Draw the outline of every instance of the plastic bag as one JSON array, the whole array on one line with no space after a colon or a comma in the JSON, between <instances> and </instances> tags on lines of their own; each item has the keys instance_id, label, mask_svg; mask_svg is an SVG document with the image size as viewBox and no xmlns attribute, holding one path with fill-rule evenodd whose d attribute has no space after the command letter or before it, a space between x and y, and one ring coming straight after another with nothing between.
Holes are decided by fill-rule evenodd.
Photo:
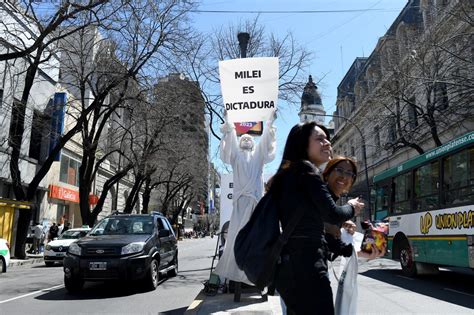
<instances>
[{"instance_id":1,"label":"plastic bag","mask_svg":"<svg viewBox=\"0 0 474 315\"><path fill-rule=\"evenodd\" d=\"M354 248L352 255L347 259L341 260L341 264L344 264L341 274L339 278L335 304L335 315L345 315L356 314L357 310L357 299L358 295L357 282L358 267L357 254Z\"/></svg>"}]
</instances>

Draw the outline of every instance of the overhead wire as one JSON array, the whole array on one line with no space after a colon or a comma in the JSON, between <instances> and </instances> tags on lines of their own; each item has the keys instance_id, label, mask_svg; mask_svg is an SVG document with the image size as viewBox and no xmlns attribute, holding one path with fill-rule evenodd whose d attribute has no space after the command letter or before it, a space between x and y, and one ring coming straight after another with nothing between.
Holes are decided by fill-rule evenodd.
<instances>
[{"instance_id":1,"label":"overhead wire","mask_svg":"<svg viewBox=\"0 0 474 315\"><path fill-rule=\"evenodd\" d=\"M228 13L235 14L240 14L244 13L253 14L315 14L338 13L343 13L366 12L370 11L389 12L397 12L400 10L395 8L391 9L374 9L368 8L366 9L354 9L332 10L200 10L198 9L194 10L190 10L190 12L197 13L214 13L221 14L219 13L230 14Z\"/></svg>"}]
</instances>

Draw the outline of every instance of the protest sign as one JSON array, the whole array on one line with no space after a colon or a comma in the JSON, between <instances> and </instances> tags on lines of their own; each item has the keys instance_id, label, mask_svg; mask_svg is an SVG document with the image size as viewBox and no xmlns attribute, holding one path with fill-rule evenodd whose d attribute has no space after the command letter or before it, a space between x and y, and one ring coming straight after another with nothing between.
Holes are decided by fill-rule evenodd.
<instances>
[{"instance_id":1,"label":"protest sign","mask_svg":"<svg viewBox=\"0 0 474 315\"><path fill-rule=\"evenodd\" d=\"M261 58L246 58L223 61L219 61L219 67L221 87L224 102L224 106L227 111L227 118L229 122L251 122L268 120L277 107L279 68L278 58L274 57L263 57Z\"/></svg>"},{"instance_id":2,"label":"protest sign","mask_svg":"<svg viewBox=\"0 0 474 315\"><path fill-rule=\"evenodd\" d=\"M226 221L230 221L231 216L233 209L233 204L232 200L233 194L233 173L229 174L221 174L221 180L220 211L220 223L219 230L221 230Z\"/></svg>"}]
</instances>

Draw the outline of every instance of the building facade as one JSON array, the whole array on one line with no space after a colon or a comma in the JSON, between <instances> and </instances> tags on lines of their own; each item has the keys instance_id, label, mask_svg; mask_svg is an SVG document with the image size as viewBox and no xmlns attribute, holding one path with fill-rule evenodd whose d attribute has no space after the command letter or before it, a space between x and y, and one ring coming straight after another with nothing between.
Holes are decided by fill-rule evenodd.
<instances>
[{"instance_id":1,"label":"building facade","mask_svg":"<svg viewBox=\"0 0 474 315\"><path fill-rule=\"evenodd\" d=\"M26 111L24 117L24 130L21 145L19 167L24 188L32 181L49 150L49 146L54 137L51 131L53 127L51 117L47 114L55 96L59 75L59 58L57 54L47 51L50 56L48 61L40 64L32 85L26 105ZM26 57L12 59L0 62L0 199L10 200L15 199L12 187L12 178L10 170L10 163L11 149L9 145L11 129L13 125L12 118L12 113L15 108L19 108L25 86L26 71L30 63ZM11 10L9 3L0 3L0 19L2 23L0 27L0 54L15 52L17 47L21 47L32 43L36 30L33 26L25 24L19 16ZM0 236L9 239L14 249L17 228L16 223L20 212L31 208L12 207L12 212L8 214L0 209ZM40 210L46 207L47 203L48 184L46 178L40 181L34 200L33 214L36 218L40 216ZM4 220L7 216L12 219L12 224L7 224Z\"/></svg>"},{"instance_id":2,"label":"building facade","mask_svg":"<svg viewBox=\"0 0 474 315\"><path fill-rule=\"evenodd\" d=\"M463 0L450 1L436 0L410 0L384 36L380 38L376 47L368 58L356 58L349 70L339 85L335 116L335 136L332 141L335 153L352 157L356 160L359 168L359 177L351 193L355 196L361 195L374 206L375 192L371 189L373 176L469 131L474 129L473 83L473 48L472 25L468 23L466 17L472 10L472 2Z\"/></svg>"},{"instance_id":3,"label":"building facade","mask_svg":"<svg viewBox=\"0 0 474 315\"><path fill-rule=\"evenodd\" d=\"M31 89L26 107L25 121L19 166L25 189L34 177L62 134L66 133L75 125L81 106L81 92L77 87L74 72L79 60L92 71L95 54L103 47L97 44L101 37L95 28L87 28L81 34L75 33L57 44L54 51L45 51L46 61L40 64ZM73 227L83 226L79 205L79 168L81 164L83 143L79 132L69 140L55 159L45 177L40 181L33 205L8 201L16 199L11 186L9 135L13 107L20 101L24 87L25 75L29 63L26 57L0 62L0 198L7 207L0 209L0 236L9 239L14 249L15 245L18 212L32 208L31 223L40 222L47 226L54 222L59 224L69 221ZM15 51L16 47L30 44L38 33L32 25L27 25L18 13L11 10L8 3L0 3L0 19L2 23L0 30L0 54ZM133 185L133 175L127 175L118 185L115 199L110 192L100 217L108 214L125 203L127 192ZM105 160L96 175L89 201L91 208L96 204L104 182L115 174L113 162ZM72 47L73 43L88 43L89 47ZM86 99L93 101L92 91L86 91ZM77 36L82 36L83 41L78 40ZM119 112L116 117L124 117ZM90 54L86 53L90 47Z\"/></svg>"},{"instance_id":4,"label":"building facade","mask_svg":"<svg viewBox=\"0 0 474 315\"><path fill-rule=\"evenodd\" d=\"M187 198L193 194L188 206L195 215L204 212L209 206L209 143L208 122L205 115L205 103L197 82L190 81L183 74L172 73L160 80L155 88L156 106L163 118L167 122L161 134L166 140L163 147L172 146L173 150L163 150L160 154L159 173L164 171L177 170L176 174L189 176L189 190L179 198ZM157 188L150 201L150 209L160 210L170 205L163 205L164 196L168 190L162 186Z\"/></svg>"}]
</instances>

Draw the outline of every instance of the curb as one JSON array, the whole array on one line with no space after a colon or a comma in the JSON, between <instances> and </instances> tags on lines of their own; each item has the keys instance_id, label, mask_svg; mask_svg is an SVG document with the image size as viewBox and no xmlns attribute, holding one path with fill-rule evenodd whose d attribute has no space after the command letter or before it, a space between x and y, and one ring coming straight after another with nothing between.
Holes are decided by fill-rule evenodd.
<instances>
[{"instance_id":1,"label":"curb","mask_svg":"<svg viewBox=\"0 0 474 315\"><path fill-rule=\"evenodd\" d=\"M24 266L28 266L30 265L44 263L44 261L43 257L39 258L32 258L24 260L20 260L10 261L8 268L12 268Z\"/></svg>"},{"instance_id":2,"label":"curb","mask_svg":"<svg viewBox=\"0 0 474 315\"><path fill-rule=\"evenodd\" d=\"M184 315L197 315L199 311L199 310L203 303L206 297L206 293L205 295L204 290L203 288L200 292L184 313Z\"/></svg>"}]
</instances>

